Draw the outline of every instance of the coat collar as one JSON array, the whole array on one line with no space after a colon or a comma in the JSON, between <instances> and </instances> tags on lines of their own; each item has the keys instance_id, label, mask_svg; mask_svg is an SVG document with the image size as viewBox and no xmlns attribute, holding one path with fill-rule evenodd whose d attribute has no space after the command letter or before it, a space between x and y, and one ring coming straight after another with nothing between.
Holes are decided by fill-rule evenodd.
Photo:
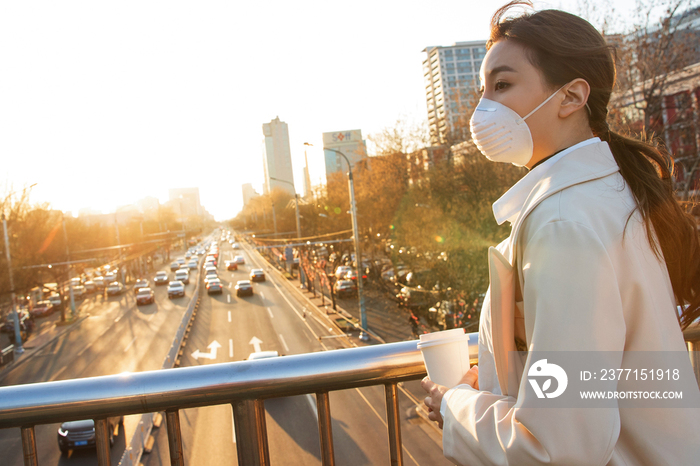
<instances>
[{"instance_id":1,"label":"coat collar","mask_svg":"<svg viewBox=\"0 0 700 466\"><path fill-rule=\"evenodd\" d=\"M592 144L588 144L573 151L553 164L541 178L530 192L517 218L513 224L508 249L508 260L512 265L514 261L514 246L523 221L536 206L545 199L571 186L604 177L619 171L619 168L606 141Z\"/></svg>"}]
</instances>

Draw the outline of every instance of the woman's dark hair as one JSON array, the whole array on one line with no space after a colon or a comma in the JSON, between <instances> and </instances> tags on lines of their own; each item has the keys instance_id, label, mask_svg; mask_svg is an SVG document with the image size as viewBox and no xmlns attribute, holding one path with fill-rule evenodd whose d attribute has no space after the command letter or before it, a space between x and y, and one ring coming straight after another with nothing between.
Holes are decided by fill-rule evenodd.
<instances>
[{"instance_id":1,"label":"woman's dark hair","mask_svg":"<svg viewBox=\"0 0 700 466\"><path fill-rule=\"evenodd\" d=\"M624 179L633 193L645 225L652 250L665 260L677 303L684 308L679 322L684 329L700 315L700 240L694 218L686 213L674 196L673 187L673 161L666 151L644 141L623 136L610 130L607 121L607 108L615 81L615 51L592 25L580 17L558 10L546 10L514 16L505 16L515 6L533 7L531 1L512 1L498 10L492 18L488 48L500 40L514 41L528 50L528 59L543 75L549 86L559 87L577 78L584 79L591 86L588 100L590 127L594 134L608 143Z\"/></svg>"}]
</instances>

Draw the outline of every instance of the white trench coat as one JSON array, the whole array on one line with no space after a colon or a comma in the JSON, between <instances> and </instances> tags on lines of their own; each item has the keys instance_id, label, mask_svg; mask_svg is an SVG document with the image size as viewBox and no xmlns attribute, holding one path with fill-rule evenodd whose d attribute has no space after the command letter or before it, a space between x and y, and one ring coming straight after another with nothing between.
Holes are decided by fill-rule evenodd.
<instances>
[{"instance_id":1,"label":"white trench coat","mask_svg":"<svg viewBox=\"0 0 700 466\"><path fill-rule=\"evenodd\" d=\"M498 246L489 250L490 287L482 309L479 337L479 392L464 384L446 393L442 451L448 459L463 465L531 465L538 464L575 465L700 465L700 408L565 408L547 409L527 407L532 400L524 395L527 377L522 377L524 367L529 367L529 360L508 363L508 353L516 350L516 339L531 351L610 351L622 355L624 351L686 351L675 309L676 305L665 263L652 253L638 210L626 223L635 206L633 195L621 176L607 142L598 142L576 149L553 164L533 189L512 228L511 236ZM623 360L609 361L610 367L621 367ZM515 302L518 285L524 300Z\"/></svg>"}]
</instances>

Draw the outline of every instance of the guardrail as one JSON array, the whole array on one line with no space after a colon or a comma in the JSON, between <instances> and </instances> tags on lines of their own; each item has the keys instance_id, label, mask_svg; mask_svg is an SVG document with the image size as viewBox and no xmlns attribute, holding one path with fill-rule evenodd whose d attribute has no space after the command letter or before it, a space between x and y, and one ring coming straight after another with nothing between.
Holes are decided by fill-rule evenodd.
<instances>
[{"instance_id":1,"label":"guardrail","mask_svg":"<svg viewBox=\"0 0 700 466\"><path fill-rule=\"evenodd\" d=\"M316 393L321 452L323 465L334 465L329 391L384 384L385 388L389 444L392 464L403 465L397 383L425 377L425 367L416 341L403 342L258 360L227 363L4 387L0 387L0 428L20 427L25 465L38 465L34 425L85 419L95 419L97 456L99 466L110 465L108 425L107 417L134 414L147 414L165 411L166 417L171 464L184 466L184 459L178 411L185 408L225 404L232 404L239 466L269 464L264 406L264 399Z\"/></svg>"},{"instance_id":2,"label":"guardrail","mask_svg":"<svg viewBox=\"0 0 700 466\"><path fill-rule=\"evenodd\" d=\"M142 415L134 432L130 440L127 441L127 445L118 466L138 466L154 425L154 421L157 413L148 413ZM181 322L179 326L170 348L162 364L162 369L170 369L174 367L190 321L199 299L200 287L201 283L199 269L200 263L198 262L195 290L188 306L182 317Z\"/></svg>"}]
</instances>

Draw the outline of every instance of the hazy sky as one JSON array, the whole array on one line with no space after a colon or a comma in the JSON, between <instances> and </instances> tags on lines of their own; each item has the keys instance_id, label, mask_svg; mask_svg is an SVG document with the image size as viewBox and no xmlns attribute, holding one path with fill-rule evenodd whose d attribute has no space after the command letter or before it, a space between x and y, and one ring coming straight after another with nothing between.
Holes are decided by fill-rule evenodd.
<instances>
[{"instance_id":1,"label":"hazy sky","mask_svg":"<svg viewBox=\"0 0 700 466\"><path fill-rule=\"evenodd\" d=\"M317 184L324 175L320 133L359 128L365 137L393 124L399 118L418 121L427 119L422 72L423 49L429 45L450 45L457 41L486 40L490 15L504 2L478 1L274 1L58 1L4 1L0 6L0 194L36 183L30 198L68 212L88 207L106 212L150 195L166 202L168 188L198 186L203 204L219 221L233 217L242 208L241 185L249 181L262 190L262 124L278 116L288 124L297 189L301 193L305 141L315 145L308 151L312 183ZM537 3L576 12L578 0ZM634 0L614 1L619 11Z\"/></svg>"}]
</instances>

